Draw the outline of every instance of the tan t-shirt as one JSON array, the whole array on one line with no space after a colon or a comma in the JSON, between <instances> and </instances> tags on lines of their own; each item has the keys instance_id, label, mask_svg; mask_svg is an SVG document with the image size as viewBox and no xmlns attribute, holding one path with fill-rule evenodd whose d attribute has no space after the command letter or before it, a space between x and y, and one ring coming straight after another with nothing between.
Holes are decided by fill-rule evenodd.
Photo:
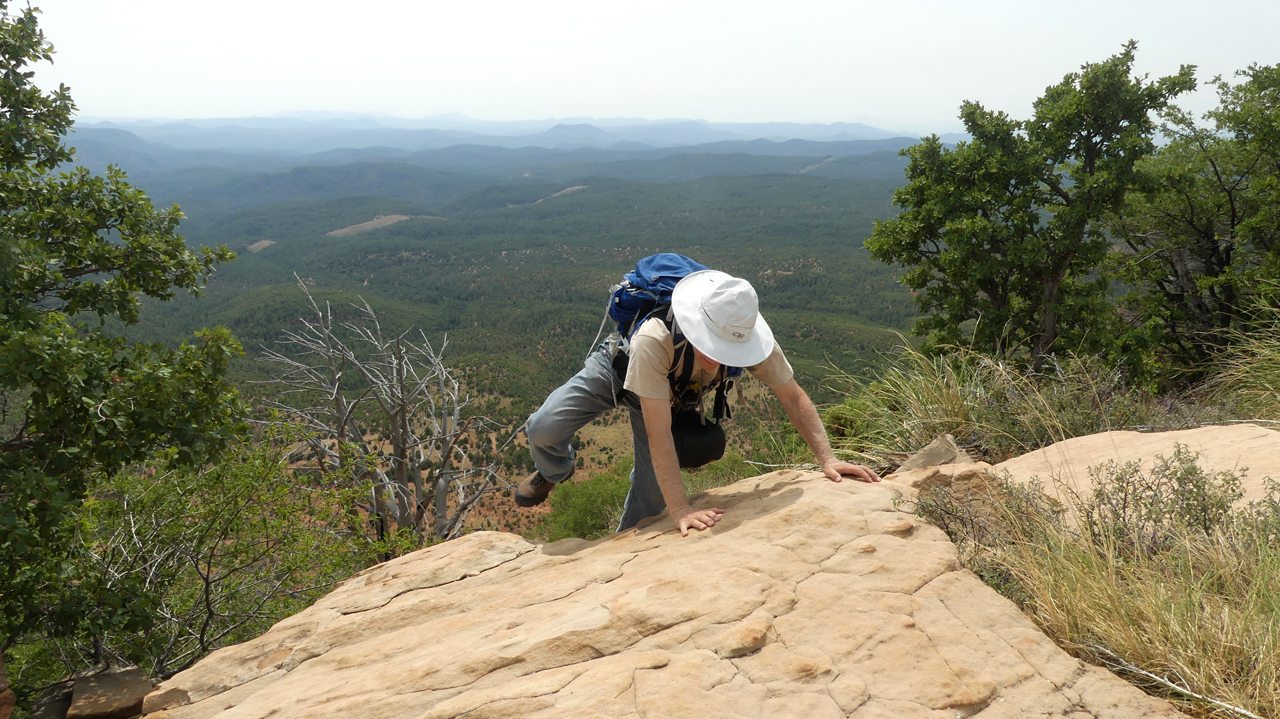
<instances>
[{"instance_id":1,"label":"tan t-shirt","mask_svg":"<svg viewBox=\"0 0 1280 719\"><path fill-rule=\"evenodd\" d=\"M643 323L631 340L629 362L624 387L638 396L650 399L672 400L668 378L675 352L671 333L659 318L650 318ZM744 369L772 389L776 389L788 383L795 373L776 342L773 351L762 363ZM704 386L714 380L716 373L696 368L690 380Z\"/></svg>"}]
</instances>

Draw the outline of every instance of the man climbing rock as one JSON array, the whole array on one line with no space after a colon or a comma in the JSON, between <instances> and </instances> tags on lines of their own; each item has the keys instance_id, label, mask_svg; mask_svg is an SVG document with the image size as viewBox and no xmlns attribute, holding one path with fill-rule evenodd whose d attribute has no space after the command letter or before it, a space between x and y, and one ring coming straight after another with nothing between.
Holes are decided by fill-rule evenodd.
<instances>
[{"instance_id":1,"label":"man climbing rock","mask_svg":"<svg viewBox=\"0 0 1280 719\"><path fill-rule=\"evenodd\" d=\"M723 455L724 436L717 424L709 424L703 413L703 398L715 395L715 421L728 414L726 391L743 368L772 390L829 479L838 483L846 474L870 483L881 480L870 468L836 460L815 407L793 376L793 371L758 310L758 297L749 282L702 266L680 255L664 254L644 259L615 291L611 313L621 330L588 357L582 370L554 392L528 420L527 435L536 470L515 489L514 498L521 507L543 503L556 484L573 475L575 455L571 442L576 431L604 412L621 405L630 409L635 459L630 488L617 531L625 530L667 508L682 534L713 527L724 510L717 508L691 508L680 474L680 466L698 466ZM633 315L616 313L629 292L648 301ZM675 285L663 291L662 280Z\"/></svg>"}]
</instances>

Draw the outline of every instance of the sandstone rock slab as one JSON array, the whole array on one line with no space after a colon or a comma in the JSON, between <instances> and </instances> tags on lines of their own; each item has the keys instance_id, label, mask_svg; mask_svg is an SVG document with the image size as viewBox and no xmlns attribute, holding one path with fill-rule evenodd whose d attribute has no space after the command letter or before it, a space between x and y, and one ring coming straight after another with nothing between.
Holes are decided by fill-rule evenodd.
<instances>
[{"instance_id":1,"label":"sandstone rock slab","mask_svg":"<svg viewBox=\"0 0 1280 719\"><path fill-rule=\"evenodd\" d=\"M1201 455L1199 462L1202 469L1211 472L1248 470L1242 485L1245 503L1264 497L1264 477L1280 480L1280 432L1251 424L1236 424L1157 433L1114 431L1066 440L996 465L996 472L1008 471L1014 479L1024 481L1037 477L1047 494L1068 503L1076 496L1085 497L1093 490L1088 469L1112 460L1119 464L1137 460L1149 471L1157 456L1172 457L1178 443Z\"/></svg>"},{"instance_id":2,"label":"sandstone rock slab","mask_svg":"<svg viewBox=\"0 0 1280 719\"><path fill-rule=\"evenodd\" d=\"M1053 645L1017 608L958 565L954 548L940 530L896 509L896 500L913 497L915 489L903 483L830 482L816 473L785 471L754 478L698 496L693 503L728 510L714 529L682 538L667 517L645 527L591 542L574 539L540 546L508 533L480 532L400 558L351 578L329 595L250 642L223 649L157 687L144 703L150 719L342 717L424 719L455 717L858 717L1075 716L1096 707L1098 716L1177 717L1180 713L1104 671L1086 666Z\"/></svg>"}]
</instances>

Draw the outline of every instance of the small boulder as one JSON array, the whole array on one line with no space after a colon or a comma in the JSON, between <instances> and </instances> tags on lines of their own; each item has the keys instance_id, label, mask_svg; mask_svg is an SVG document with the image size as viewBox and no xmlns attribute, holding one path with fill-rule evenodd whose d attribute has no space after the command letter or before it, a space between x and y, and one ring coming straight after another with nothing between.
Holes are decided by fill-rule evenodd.
<instances>
[{"instance_id":1,"label":"small boulder","mask_svg":"<svg viewBox=\"0 0 1280 719\"><path fill-rule=\"evenodd\" d=\"M910 470L950 464L966 464L974 462L966 451L958 446L953 436L948 433L944 433L939 435L930 443L915 453L899 467L898 471Z\"/></svg>"},{"instance_id":2,"label":"small boulder","mask_svg":"<svg viewBox=\"0 0 1280 719\"><path fill-rule=\"evenodd\" d=\"M111 668L96 674L76 679L71 704L66 715L67 719L126 719L141 714L143 699L155 687L143 669L135 667L123 668Z\"/></svg>"}]
</instances>

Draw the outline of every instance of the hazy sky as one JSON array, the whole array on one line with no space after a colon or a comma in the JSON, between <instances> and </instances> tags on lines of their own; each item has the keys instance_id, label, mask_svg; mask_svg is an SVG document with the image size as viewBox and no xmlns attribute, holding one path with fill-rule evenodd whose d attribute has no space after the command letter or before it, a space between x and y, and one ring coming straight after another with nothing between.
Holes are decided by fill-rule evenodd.
<instances>
[{"instance_id":1,"label":"hazy sky","mask_svg":"<svg viewBox=\"0 0 1280 719\"><path fill-rule=\"evenodd\" d=\"M42 25L56 48L55 65L39 73L41 85L69 84L82 116L163 117L265 116L294 110L380 112L409 118L454 112L494 120L558 117L677 117L724 121L859 121L894 130L955 130L956 108L968 98L1022 117L1043 89L1088 61L1103 60L1131 38L1139 41L1138 70L1155 76L1174 72L1182 62L1199 65L1201 77L1230 73L1251 63L1280 64L1280 3L1276 0L1158 1L884 0L877 2L627 1L365 0L361 2L273 0L189 2L178 0L31 0L43 10ZM1206 110L1213 99L1201 93L1186 104Z\"/></svg>"}]
</instances>

